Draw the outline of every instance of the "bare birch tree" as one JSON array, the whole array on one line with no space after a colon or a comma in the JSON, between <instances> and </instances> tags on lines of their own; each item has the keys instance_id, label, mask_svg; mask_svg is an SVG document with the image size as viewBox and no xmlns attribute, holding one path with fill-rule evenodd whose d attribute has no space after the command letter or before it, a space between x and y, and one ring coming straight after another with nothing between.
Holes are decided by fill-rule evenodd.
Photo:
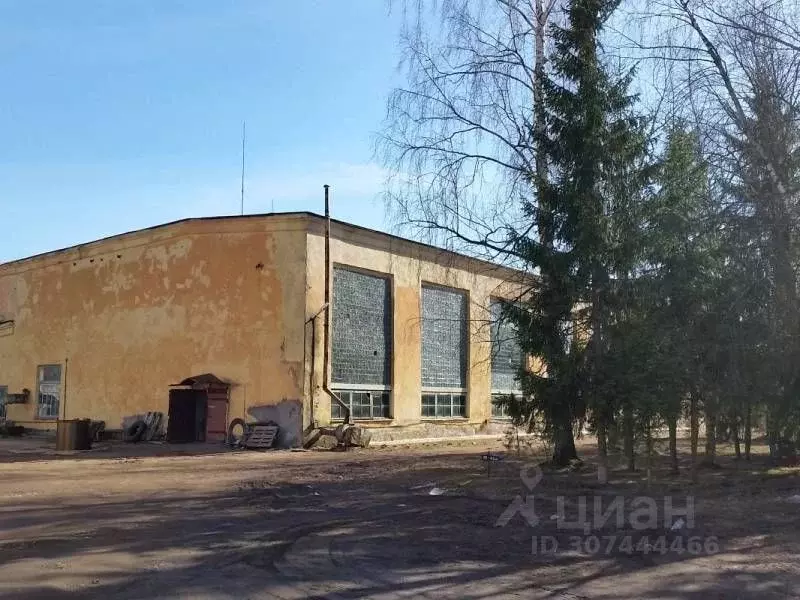
<instances>
[{"instance_id":1,"label":"bare birch tree","mask_svg":"<svg viewBox=\"0 0 800 600\"><path fill-rule=\"evenodd\" d=\"M740 280L732 284L724 311L736 313L741 324L726 331L731 337L719 342L728 345L713 354L727 357L727 362L709 371L711 385L704 399L708 456L713 459L718 411L728 411L735 428L734 439L738 440L739 422L745 427L746 453L749 446L752 411L752 394L735 400L738 390L726 390L725 382L739 381L763 400L768 409L771 438L797 436L800 407L796 399L800 374L796 366L800 357L800 322L798 315L798 244L800 173L800 4L795 0L659 0L643 4L630 3L621 36L632 56L651 61L656 69L669 73L670 101L665 109L688 120L701 135L719 207L718 223L729 241L727 266L736 268ZM758 319L766 320L766 349L759 345L752 331ZM760 356L766 365L754 365L752 356ZM735 329L748 337L736 339ZM728 397L718 398L720 391Z\"/></svg>"},{"instance_id":2,"label":"bare birch tree","mask_svg":"<svg viewBox=\"0 0 800 600\"><path fill-rule=\"evenodd\" d=\"M519 201L530 196L532 173L546 171L545 161L536 157L534 131L543 127L544 115L535 108L541 105L541 75L546 67L545 28L556 0L408 0L404 6L407 18L401 41L406 85L395 90L389 102L386 128L378 147L394 174L388 183L386 197L388 210L398 225L437 242L502 261L515 262L516 256L509 238L509 231L520 231L531 225L523 220Z\"/></svg>"}]
</instances>

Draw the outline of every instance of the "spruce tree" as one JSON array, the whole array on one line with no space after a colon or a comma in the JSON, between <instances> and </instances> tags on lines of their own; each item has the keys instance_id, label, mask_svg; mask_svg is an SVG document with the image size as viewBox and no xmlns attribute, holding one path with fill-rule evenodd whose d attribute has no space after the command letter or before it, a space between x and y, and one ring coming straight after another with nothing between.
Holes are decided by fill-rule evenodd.
<instances>
[{"instance_id":1,"label":"spruce tree","mask_svg":"<svg viewBox=\"0 0 800 600\"><path fill-rule=\"evenodd\" d=\"M523 235L516 239L518 251L539 274L540 283L523 308L510 311L520 327L522 349L543 359L547 373L522 373L523 386L533 399L526 410L543 414L556 444L552 462L562 465L576 457L571 426L588 409L597 436L601 460L601 479L605 479L606 432L615 412L614 372L608 351L610 330L618 320L625 320L631 285L641 253L640 207L646 184L647 139L642 121L633 111L635 100L628 92L631 74L616 76L603 62L599 39L604 24L618 3L605 0L573 0L567 8L568 24L551 28L555 48L551 58L552 68L543 85L547 125L536 144L546 155L549 169L545 179L531 173L538 198L525 207L528 215L538 223L538 230L548 232L549 244Z\"/></svg>"},{"instance_id":2,"label":"spruce tree","mask_svg":"<svg viewBox=\"0 0 800 600\"><path fill-rule=\"evenodd\" d=\"M721 263L714 207L710 200L707 166L703 158L697 136L681 123L674 123L668 132L665 152L656 178L658 190L648 209L646 235L647 263L653 275L647 278L650 282L649 326L648 333L652 342L652 368L648 373L649 380L658 387L656 413L668 426L672 472L678 471L677 448L677 422L683 411L684 399L692 392L699 375L698 366L708 340L697 337L715 288L713 283L718 276Z\"/></svg>"}]
</instances>

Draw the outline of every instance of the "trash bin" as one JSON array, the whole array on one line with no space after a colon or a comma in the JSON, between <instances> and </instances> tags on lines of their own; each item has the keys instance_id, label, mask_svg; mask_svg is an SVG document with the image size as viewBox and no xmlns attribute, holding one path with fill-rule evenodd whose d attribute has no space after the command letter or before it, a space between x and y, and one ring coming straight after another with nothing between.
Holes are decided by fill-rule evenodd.
<instances>
[{"instance_id":1,"label":"trash bin","mask_svg":"<svg viewBox=\"0 0 800 600\"><path fill-rule=\"evenodd\" d=\"M71 420L60 420L57 422L56 441L56 450L87 450L91 449L90 419L73 419Z\"/></svg>"}]
</instances>

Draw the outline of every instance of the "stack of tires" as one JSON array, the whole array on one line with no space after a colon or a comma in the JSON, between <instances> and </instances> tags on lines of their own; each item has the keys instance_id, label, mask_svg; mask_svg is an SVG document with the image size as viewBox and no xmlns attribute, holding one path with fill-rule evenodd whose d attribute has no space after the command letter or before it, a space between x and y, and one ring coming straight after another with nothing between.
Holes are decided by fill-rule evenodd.
<instances>
[{"instance_id":1,"label":"stack of tires","mask_svg":"<svg viewBox=\"0 0 800 600\"><path fill-rule=\"evenodd\" d=\"M142 440L147 432L147 424L143 419L135 421L125 429L125 441L134 443Z\"/></svg>"}]
</instances>

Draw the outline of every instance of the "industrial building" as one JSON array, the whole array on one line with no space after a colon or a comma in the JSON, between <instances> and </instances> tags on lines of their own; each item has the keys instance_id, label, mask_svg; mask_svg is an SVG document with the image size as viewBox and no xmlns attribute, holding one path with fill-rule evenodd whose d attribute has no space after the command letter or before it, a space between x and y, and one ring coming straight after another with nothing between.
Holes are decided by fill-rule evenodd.
<instances>
[{"instance_id":1,"label":"industrial building","mask_svg":"<svg viewBox=\"0 0 800 600\"><path fill-rule=\"evenodd\" d=\"M508 327L492 319L500 300L515 297L522 281L520 272L481 260L310 213L271 214L189 219L128 233L0 265L0 416L35 429L51 429L59 419L86 418L105 421L107 429L121 428L124 419L150 411L175 412L179 396L199 406L190 436L200 440L220 438L233 418L275 420L281 427L283 445L300 446L312 431L343 419L346 413L325 388L343 400L358 423L370 429L374 440L465 435L496 430L505 423L503 408L492 399L515 390L521 355ZM326 224L329 228L329 304L325 304ZM330 309L329 352L325 353L325 310ZM322 376L327 362L329 380Z\"/></svg>"}]
</instances>

